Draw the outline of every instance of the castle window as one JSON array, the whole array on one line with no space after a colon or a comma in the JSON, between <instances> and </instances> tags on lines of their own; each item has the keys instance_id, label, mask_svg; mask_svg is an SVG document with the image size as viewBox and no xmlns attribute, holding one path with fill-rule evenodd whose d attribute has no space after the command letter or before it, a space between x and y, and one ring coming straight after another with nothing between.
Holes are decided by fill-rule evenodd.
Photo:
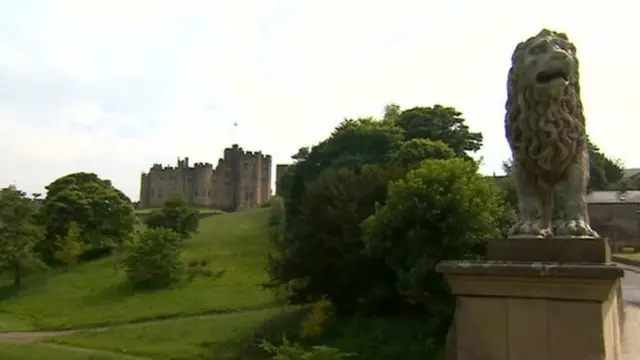
<instances>
[{"instance_id":1,"label":"castle window","mask_svg":"<svg viewBox=\"0 0 640 360\"><path fill-rule=\"evenodd\" d=\"M212 194L211 190L208 190L208 196L211 197L212 195Z\"/></svg>"},{"instance_id":2,"label":"castle window","mask_svg":"<svg viewBox=\"0 0 640 360\"><path fill-rule=\"evenodd\" d=\"M164 180L164 177L162 176L158 179L163 180Z\"/></svg>"},{"instance_id":3,"label":"castle window","mask_svg":"<svg viewBox=\"0 0 640 360\"><path fill-rule=\"evenodd\" d=\"M244 162L244 169L247 170L248 168L248 163L246 162Z\"/></svg>"},{"instance_id":4,"label":"castle window","mask_svg":"<svg viewBox=\"0 0 640 360\"><path fill-rule=\"evenodd\" d=\"M194 196L196 196L197 198L198 194L198 190L196 189L194 192Z\"/></svg>"}]
</instances>

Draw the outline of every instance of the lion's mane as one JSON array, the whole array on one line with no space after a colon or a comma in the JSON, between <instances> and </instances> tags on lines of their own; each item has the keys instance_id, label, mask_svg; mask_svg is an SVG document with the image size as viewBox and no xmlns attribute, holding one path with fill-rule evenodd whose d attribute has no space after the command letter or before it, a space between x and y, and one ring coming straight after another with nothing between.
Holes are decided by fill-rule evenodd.
<instances>
[{"instance_id":1,"label":"lion's mane","mask_svg":"<svg viewBox=\"0 0 640 360\"><path fill-rule=\"evenodd\" d=\"M567 169L572 163L579 161L578 157L586 150L585 131L585 121L580 94L579 69L574 46L565 34L544 29L537 35L519 44L513 54L511 67L508 74L508 96L506 104L505 128L508 141L515 161L521 165L524 171L537 178L540 185L552 186L562 179ZM538 99L534 98L535 84L531 83L531 76L526 76L525 55L539 37L545 37L554 43L559 45L573 55L575 64L569 85L564 88L564 94L557 98Z\"/></svg>"}]
</instances>

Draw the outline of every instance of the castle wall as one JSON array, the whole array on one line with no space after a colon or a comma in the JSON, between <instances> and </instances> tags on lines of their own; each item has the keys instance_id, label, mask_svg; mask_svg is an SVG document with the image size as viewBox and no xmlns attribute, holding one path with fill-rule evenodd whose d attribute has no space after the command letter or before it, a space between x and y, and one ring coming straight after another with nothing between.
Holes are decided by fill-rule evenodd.
<instances>
[{"instance_id":1,"label":"castle wall","mask_svg":"<svg viewBox=\"0 0 640 360\"><path fill-rule=\"evenodd\" d=\"M260 152L246 152L240 147L236 145L224 150L223 158L219 160L215 170L210 163L196 163L193 167L189 167L188 158L178 161L177 167L163 167L156 163L148 173L141 176L140 207L160 207L173 196L179 196L190 204L203 207L212 207L228 211L234 211L255 208L269 201L271 196L271 156L264 155Z\"/></svg>"}]
</instances>

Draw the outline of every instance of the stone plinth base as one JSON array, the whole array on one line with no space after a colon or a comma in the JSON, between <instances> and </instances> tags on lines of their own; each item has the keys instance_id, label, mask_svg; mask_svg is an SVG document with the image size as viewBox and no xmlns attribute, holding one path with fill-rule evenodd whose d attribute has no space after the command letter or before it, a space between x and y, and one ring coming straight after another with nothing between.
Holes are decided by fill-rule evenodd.
<instances>
[{"instance_id":1,"label":"stone plinth base","mask_svg":"<svg viewBox=\"0 0 640 360\"><path fill-rule=\"evenodd\" d=\"M444 274L457 298L457 308L447 344L447 359L464 360L617 360L621 358L618 296L619 282L624 272L614 264L578 264L494 262L447 261L439 264L437 270Z\"/></svg>"},{"instance_id":2,"label":"stone plinth base","mask_svg":"<svg viewBox=\"0 0 640 360\"><path fill-rule=\"evenodd\" d=\"M490 241L488 245L488 259L495 261L507 261L534 262L538 261L568 263L607 263L611 261L611 254L606 238L582 238L558 237L546 238L518 237Z\"/></svg>"}]
</instances>

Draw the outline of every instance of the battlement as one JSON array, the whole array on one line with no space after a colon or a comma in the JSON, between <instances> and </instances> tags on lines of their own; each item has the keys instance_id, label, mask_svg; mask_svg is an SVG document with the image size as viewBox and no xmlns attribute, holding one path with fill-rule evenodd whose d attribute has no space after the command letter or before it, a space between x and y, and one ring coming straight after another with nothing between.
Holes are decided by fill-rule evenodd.
<instances>
[{"instance_id":1,"label":"battlement","mask_svg":"<svg viewBox=\"0 0 640 360\"><path fill-rule=\"evenodd\" d=\"M213 165L211 163L207 162L196 162L193 167L194 168L213 168Z\"/></svg>"}]
</instances>

